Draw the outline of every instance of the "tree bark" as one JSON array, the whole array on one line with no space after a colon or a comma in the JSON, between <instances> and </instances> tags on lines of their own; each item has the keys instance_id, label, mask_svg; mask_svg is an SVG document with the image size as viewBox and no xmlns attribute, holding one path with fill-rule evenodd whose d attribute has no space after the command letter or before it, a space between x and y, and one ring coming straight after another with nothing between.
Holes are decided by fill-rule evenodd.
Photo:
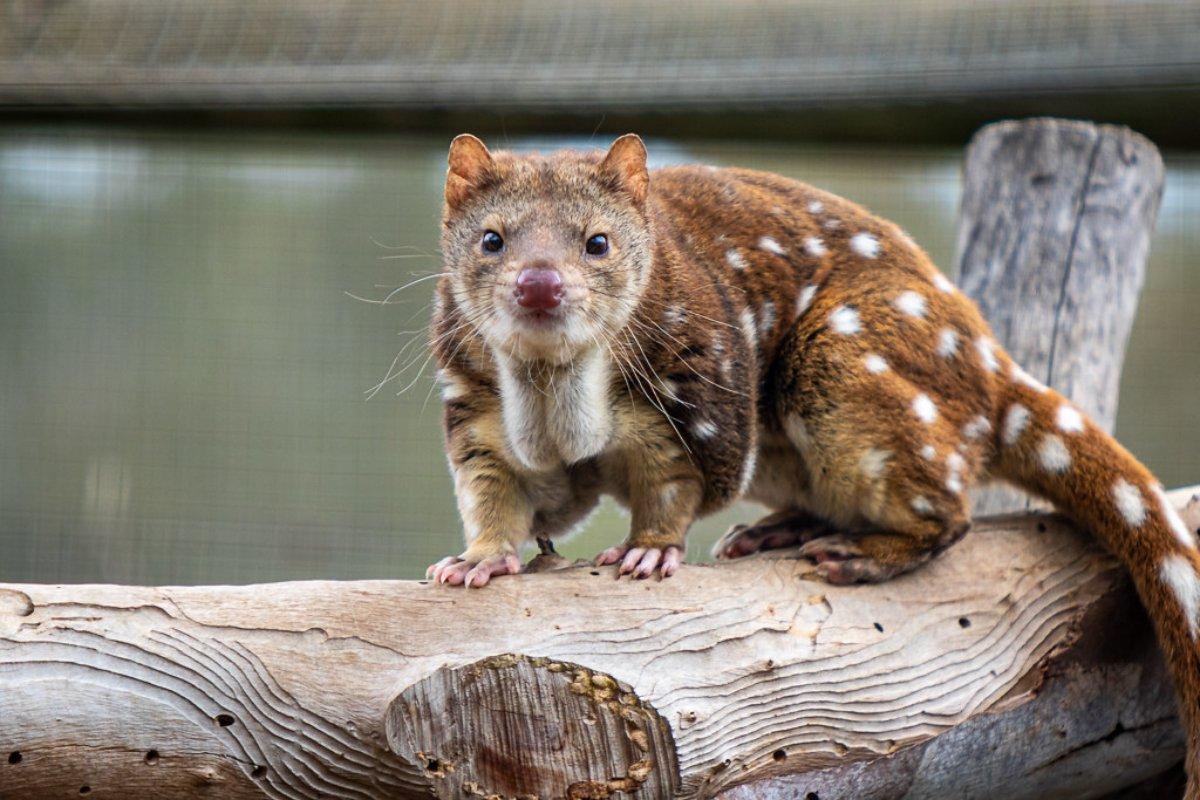
<instances>
[{"instance_id":1,"label":"tree bark","mask_svg":"<svg viewBox=\"0 0 1200 800\"><path fill-rule=\"evenodd\" d=\"M481 592L410 582L311 582L237 587L3 586L0 590L0 793L8 800L86 793L96 797L348 798L607 797L638 789L637 798L748 798L1089 797L1158 773L1182 755L1182 737L1148 626L1119 566L1056 516L1029 515L989 521L922 570L878 586L834 587L810 580L807 561L759 557L722 565L688 565L671 581L615 581L611 569L583 567L499 579ZM1185 510L1191 524L1200 524L1200 502ZM1171 495L1181 509L1194 489Z\"/></svg>"},{"instance_id":2,"label":"tree bark","mask_svg":"<svg viewBox=\"0 0 1200 800\"><path fill-rule=\"evenodd\" d=\"M1121 366L1137 307L1164 179L1162 159L1153 143L1128 128L1056 119L999 122L981 129L968 148L964 170L964 190L958 236L958 283L978 303L1005 349L1031 374L1064 394L1111 434L1115 422ZM977 514L996 513L1026 507L1027 496L1005 487L980 493L976 503Z\"/></svg>"}]
</instances>

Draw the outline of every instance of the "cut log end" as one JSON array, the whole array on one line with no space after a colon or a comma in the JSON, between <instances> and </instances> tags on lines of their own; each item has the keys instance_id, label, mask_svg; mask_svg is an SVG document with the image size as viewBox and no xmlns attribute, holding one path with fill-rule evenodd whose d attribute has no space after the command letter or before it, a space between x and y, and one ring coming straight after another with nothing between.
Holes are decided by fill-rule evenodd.
<instances>
[{"instance_id":1,"label":"cut log end","mask_svg":"<svg viewBox=\"0 0 1200 800\"><path fill-rule=\"evenodd\" d=\"M506 653L459 667L444 667L404 690L389 706L385 722L388 743L397 755L421 767L435 796L445 798L519 798L564 797L570 800L596 800L635 792L645 800L673 797L678 786L678 770L671 731L656 709L637 696L632 687L604 673L566 662Z\"/></svg>"}]
</instances>

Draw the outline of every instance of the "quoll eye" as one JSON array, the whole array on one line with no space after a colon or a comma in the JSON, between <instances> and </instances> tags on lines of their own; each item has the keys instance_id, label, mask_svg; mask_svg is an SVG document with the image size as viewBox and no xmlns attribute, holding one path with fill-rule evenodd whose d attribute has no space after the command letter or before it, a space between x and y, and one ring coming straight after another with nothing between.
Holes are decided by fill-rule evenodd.
<instances>
[{"instance_id":1,"label":"quoll eye","mask_svg":"<svg viewBox=\"0 0 1200 800\"><path fill-rule=\"evenodd\" d=\"M483 236L481 243L482 248L485 252L492 253L497 253L504 247L504 239L496 232L492 230L487 230Z\"/></svg>"},{"instance_id":2,"label":"quoll eye","mask_svg":"<svg viewBox=\"0 0 1200 800\"><path fill-rule=\"evenodd\" d=\"M609 244L607 236L603 234L598 234L590 237L585 244L585 249L588 255L601 256L606 254L609 249Z\"/></svg>"}]
</instances>

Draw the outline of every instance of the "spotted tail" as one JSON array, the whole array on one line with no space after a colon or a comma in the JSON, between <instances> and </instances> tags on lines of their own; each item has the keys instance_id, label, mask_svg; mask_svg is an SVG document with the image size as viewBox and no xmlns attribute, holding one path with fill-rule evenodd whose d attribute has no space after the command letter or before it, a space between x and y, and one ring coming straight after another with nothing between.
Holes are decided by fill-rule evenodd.
<instances>
[{"instance_id":1,"label":"spotted tail","mask_svg":"<svg viewBox=\"0 0 1200 800\"><path fill-rule=\"evenodd\" d=\"M997 425L998 451L993 473L1046 498L1089 529L1126 565L1154 624L1171 669L1179 697L1181 719L1188 734L1188 800L1200 800L1200 556L1195 539L1148 470L1111 437L1083 416L1065 398L1014 369L1015 378L1000 394Z\"/></svg>"}]
</instances>

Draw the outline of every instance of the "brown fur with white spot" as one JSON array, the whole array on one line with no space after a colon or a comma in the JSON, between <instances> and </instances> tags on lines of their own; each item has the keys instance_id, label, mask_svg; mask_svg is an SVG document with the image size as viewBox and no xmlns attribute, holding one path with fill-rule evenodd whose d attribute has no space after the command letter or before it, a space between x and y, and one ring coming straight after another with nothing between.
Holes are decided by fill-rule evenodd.
<instances>
[{"instance_id":1,"label":"brown fur with white spot","mask_svg":"<svg viewBox=\"0 0 1200 800\"><path fill-rule=\"evenodd\" d=\"M445 434L469 547L430 569L440 581L483 586L490 576L518 570L517 546L527 539L561 535L576 526L606 493L632 510L630 536L597 559L639 577L676 570L691 521L743 495L773 509L755 525L735 527L718 545L718 556L737 557L766 547L797 546L831 582L877 581L913 569L962 536L969 526L968 488L984 478L1001 477L1045 496L1086 525L1129 567L1173 667L1189 737L1189 798L1200 799L1200 562L1194 538L1164 501L1153 477L1132 456L1054 393L1027 377L994 342L975 305L945 280L922 251L898 227L845 200L789 179L748 170L677 167L648 172L640 139L623 136L607 154L493 155L475 138L463 136L452 145L442 243L449 273L438 286L432 334L444 386ZM550 265L564 276L564 304L547 318L523 318L511 298L518 272L531 264ZM612 250L597 258L585 253L584 242L598 232L607 236ZM502 233L506 249L493 255L479 249L485 230Z\"/></svg>"}]
</instances>

